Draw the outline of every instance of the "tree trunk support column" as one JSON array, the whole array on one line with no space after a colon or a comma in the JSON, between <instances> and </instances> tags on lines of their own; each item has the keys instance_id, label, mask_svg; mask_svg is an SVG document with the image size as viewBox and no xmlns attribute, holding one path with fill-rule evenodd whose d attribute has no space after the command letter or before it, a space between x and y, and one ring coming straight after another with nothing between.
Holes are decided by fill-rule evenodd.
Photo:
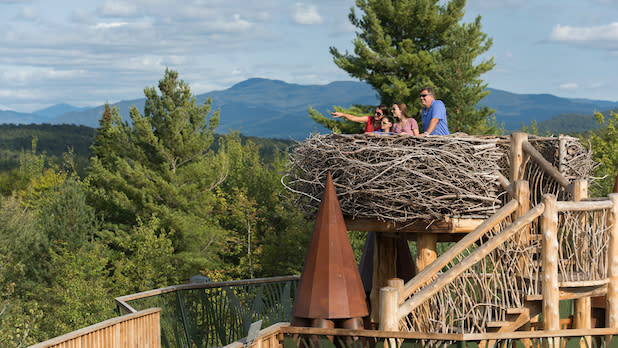
<instances>
[{"instance_id":1,"label":"tree trunk support column","mask_svg":"<svg viewBox=\"0 0 618 348\"><path fill-rule=\"evenodd\" d=\"M430 264L437 258L437 235L432 233L423 233L418 236L417 241L417 258L416 262L417 268L417 274L419 273Z\"/></svg>"},{"instance_id":2,"label":"tree trunk support column","mask_svg":"<svg viewBox=\"0 0 618 348\"><path fill-rule=\"evenodd\" d=\"M523 150L523 143L528 140L528 134L521 132L516 132L511 135L510 164L510 182L513 183L519 180L523 179L523 171L525 159L525 154Z\"/></svg>"},{"instance_id":3,"label":"tree trunk support column","mask_svg":"<svg viewBox=\"0 0 618 348\"><path fill-rule=\"evenodd\" d=\"M591 322L591 297L585 297L574 300L573 327L575 329L590 329L592 325ZM573 201L580 201L588 196L588 184L586 180L580 180L573 181ZM592 347L591 336L585 336L580 343L580 347ZM585 218L580 221L580 224L584 229L587 222Z\"/></svg>"},{"instance_id":4,"label":"tree trunk support column","mask_svg":"<svg viewBox=\"0 0 618 348\"><path fill-rule=\"evenodd\" d=\"M556 198L552 195L543 195L544 210L541 220L542 244L542 265L543 273L542 286L544 331L560 330L559 304L558 264L559 250L557 235L557 217Z\"/></svg>"},{"instance_id":5,"label":"tree trunk support column","mask_svg":"<svg viewBox=\"0 0 618 348\"><path fill-rule=\"evenodd\" d=\"M609 197L613 204L609 218L611 225L609 248L608 256L609 264L608 276L609 280L607 296L607 309L606 328L618 328L618 193L613 193L609 195Z\"/></svg>"}]
</instances>

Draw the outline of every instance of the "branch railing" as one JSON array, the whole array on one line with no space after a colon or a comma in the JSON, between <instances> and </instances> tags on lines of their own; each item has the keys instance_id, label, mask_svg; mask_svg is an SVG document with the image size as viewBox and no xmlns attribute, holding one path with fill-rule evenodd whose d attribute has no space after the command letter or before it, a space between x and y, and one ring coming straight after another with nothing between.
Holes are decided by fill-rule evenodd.
<instances>
[{"instance_id":1,"label":"branch railing","mask_svg":"<svg viewBox=\"0 0 618 348\"><path fill-rule=\"evenodd\" d=\"M616 222L618 214L618 194L611 194L606 201L558 202L554 195L545 195L542 201L513 222L510 215L518 209L519 203L514 200L508 203L493 216L465 237L400 289L389 287L381 289L381 305L388 306L388 297L395 293L397 308L380 310L385 313L395 313L396 319L380 318L381 329L391 331L458 333L484 333L491 322L506 322L509 310L523 307L528 300L542 300L543 322L545 329L560 330L558 309L560 296L576 298L578 294L564 295L565 288L586 287L590 294L607 293L609 314L615 313L615 319L608 321L608 327L618 327L618 226Z\"/></svg>"}]
</instances>

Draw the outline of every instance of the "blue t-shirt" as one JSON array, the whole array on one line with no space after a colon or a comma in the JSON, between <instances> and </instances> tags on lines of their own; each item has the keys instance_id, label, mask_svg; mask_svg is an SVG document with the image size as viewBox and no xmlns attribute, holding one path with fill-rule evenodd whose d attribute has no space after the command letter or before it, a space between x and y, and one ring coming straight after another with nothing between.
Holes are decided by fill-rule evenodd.
<instances>
[{"instance_id":1,"label":"blue t-shirt","mask_svg":"<svg viewBox=\"0 0 618 348\"><path fill-rule=\"evenodd\" d=\"M431 135L449 135L450 133L448 127L447 119L446 114L446 109L444 103L440 100L434 100L431 105L428 109L423 108L422 113L422 124L425 131L429 126L430 122L433 118L437 118L439 120L436 128L432 131Z\"/></svg>"}]
</instances>

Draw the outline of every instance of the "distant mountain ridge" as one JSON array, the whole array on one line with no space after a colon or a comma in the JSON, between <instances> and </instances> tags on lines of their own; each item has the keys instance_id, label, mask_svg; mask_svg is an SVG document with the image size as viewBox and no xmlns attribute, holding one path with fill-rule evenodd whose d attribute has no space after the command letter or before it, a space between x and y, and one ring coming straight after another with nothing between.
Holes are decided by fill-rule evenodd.
<instances>
[{"instance_id":1,"label":"distant mountain ridge","mask_svg":"<svg viewBox=\"0 0 618 348\"><path fill-rule=\"evenodd\" d=\"M259 78L253 78L238 83L227 89L205 93L196 96L197 103L202 103L208 98L212 98L214 110L221 109L221 117L218 133L225 133L231 130L240 131L243 135L262 137L290 139L303 139L313 132L324 132L328 131L308 117L307 109L310 106L324 114L335 105L347 107L357 104L366 105L375 105L379 103L377 93L366 83L354 81L338 81L323 85L302 85L287 83L283 81ZM534 119L541 125L545 121L552 119L551 125L560 124L560 115L570 114L569 123L577 122L576 114L591 115L595 110L604 111L618 107L617 102L599 100L562 98L547 94L518 94L489 88L490 94L480 103L495 109L498 122L504 122L506 130L516 130L521 128L522 124L529 125ZM96 128L104 109L103 105L90 108L79 108L66 104L59 104L30 114L0 110L0 123L14 123L18 124L41 123L83 125ZM124 119L128 120L130 106L134 105L143 113L145 98L115 102Z\"/></svg>"}]
</instances>

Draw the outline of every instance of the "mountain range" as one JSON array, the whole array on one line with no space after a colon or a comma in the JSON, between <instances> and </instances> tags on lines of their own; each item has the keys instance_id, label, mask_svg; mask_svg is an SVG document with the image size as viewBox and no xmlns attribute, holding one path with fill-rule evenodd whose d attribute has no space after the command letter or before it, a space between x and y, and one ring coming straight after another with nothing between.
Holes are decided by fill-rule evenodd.
<instances>
[{"instance_id":1,"label":"mountain range","mask_svg":"<svg viewBox=\"0 0 618 348\"><path fill-rule=\"evenodd\" d=\"M366 82L344 81L333 82L326 85L301 85L287 83L283 81L258 78L252 78L239 83L227 89L196 95L196 101L201 104L208 98L212 98L213 110L221 109L221 116L218 132L223 133L233 130L238 131L247 136L290 139L303 139L313 132L328 132L307 116L309 106L325 114L336 105L347 107L358 104L365 105L375 105L379 103L378 95ZM604 111L617 108L618 102L598 100L562 98L548 94L518 94L489 88L490 94L479 103L496 110L495 114L498 122L503 122L506 130L516 130L536 120L541 131L546 132L565 132L560 127L564 119L568 119L568 123L574 131L583 131L597 127L592 115L594 111ZM97 128L105 105L93 107L79 108L63 103L30 113L0 110L0 123L27 124L35 123L66 124L82 125ZM115 102L124 120L129 120L129 109L133 104L143 113L145 98Z\"/></svg>"}]
</instances>

